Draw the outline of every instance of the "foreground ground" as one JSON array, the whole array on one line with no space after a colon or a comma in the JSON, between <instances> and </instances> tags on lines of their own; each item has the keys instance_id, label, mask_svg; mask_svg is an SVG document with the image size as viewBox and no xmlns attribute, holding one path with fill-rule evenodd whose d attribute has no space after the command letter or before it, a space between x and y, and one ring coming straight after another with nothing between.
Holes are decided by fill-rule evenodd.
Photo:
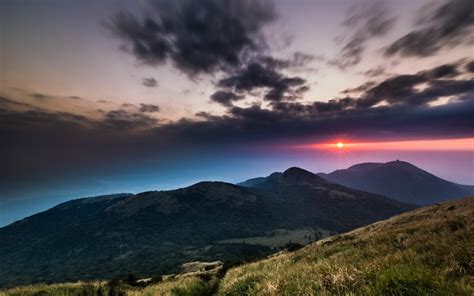
<instances>
[{"instance_id":1,"label":"foreground ground","mask_svg":"<svg viewBox=\"0 0 474 296\"><path fill-rule=\"evenodd\" d=\"M225 267L208 272L192 272L139 288L120 283L115 286L104 283L74 284L23 287L0 292L0 295L122 295L195 295L341 295L349 294L362 295L474 295L474 197L422 208L354 231L322 240L294 252L285 252L264 260L235 267L224 273Z\"/></svg>"}]
</instances>

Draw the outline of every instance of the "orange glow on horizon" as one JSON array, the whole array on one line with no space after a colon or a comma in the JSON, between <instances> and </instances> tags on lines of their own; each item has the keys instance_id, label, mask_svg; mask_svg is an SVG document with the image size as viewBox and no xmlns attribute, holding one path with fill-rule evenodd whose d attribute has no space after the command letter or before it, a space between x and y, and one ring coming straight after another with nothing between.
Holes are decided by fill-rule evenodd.
<instances>
[{"instance_id":1,"label":"orange glow on horizon","mask_svg":"<svg viewBox=\"0 0 474 296\"><path fill-rule=\"evenodd\" d=\"M306 144L293 146L293 148L302 149L309 149L320 150L337 149L339 150L343 148L350 150L386 150L409 151L474 151L474 138L466 138L464 139L453 139L431 140L392 141L386 142L347 142L325 143Z\"/></svg>"}]
</instances>

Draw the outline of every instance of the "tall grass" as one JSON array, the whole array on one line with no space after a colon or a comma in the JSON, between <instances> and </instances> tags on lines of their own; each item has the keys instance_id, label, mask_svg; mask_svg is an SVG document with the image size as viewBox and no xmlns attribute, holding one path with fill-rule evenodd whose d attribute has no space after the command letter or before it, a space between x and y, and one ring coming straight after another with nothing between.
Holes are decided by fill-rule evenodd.
<instances>
[{"instance_id":1,"label":"tall grass","mask_svg":"<svg viewBox=\"0 0 474 296\"><path fill-rule=\"evenodd\" d=\"M399 216L343 235L339 235L316 243L293 253L289 253L259 262L250 264L230 270L221 282L219 295L474 295L474 209L474 198L459 201L433 206Z\"/></svg>"},{"instance_id":2,"label":"tall grass","mask_svg":"<svg viewBox=\"0 0 474 296\"><path fill-rule=\"evenodd\" d=\"M92 296L109 295L109 289L105 282L97 282L87 283L79 282L77 283L73 283L51 284L50 285L42 284L26 286L14 288L4 291L0 291L0 296L44 296L48 295L69 296Z\"/></svg>"}]
</instances>

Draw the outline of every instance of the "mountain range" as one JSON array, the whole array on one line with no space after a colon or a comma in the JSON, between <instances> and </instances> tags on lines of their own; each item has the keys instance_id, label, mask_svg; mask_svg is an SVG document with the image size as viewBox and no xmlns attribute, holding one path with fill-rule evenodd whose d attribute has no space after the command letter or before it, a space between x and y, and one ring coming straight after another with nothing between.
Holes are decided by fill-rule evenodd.
<instances>
[{"instance_id":1,"label":"mountain range","mask_svg":"<svg viewBox=\"0 0 474 296\"><path fill-rule=\"evenodd\" d=\"M440 178L407 162L397 160L385 163L363 163L352 166L346 169L338 170L328 174L320 173L318 175L331 182L337 183L351 188L376 193L404 202L415 204L424 205L431 204L451 199L460 198L474 193L474 186L457 184Z\"/></svg>"},{"instance_id":2,"label":"mountain range","mask_svg":"<svg viewBox=\"0 0 474 296\"><path fill-rule=\"evenodd\" d=\"M78 199L63 203L48 210L16 222L0 229L0 287L39 282L60 282L93 279L108 279L131 272L144 277L159 275L176 271L181 264L195 260L236 262L250 260L271 254L277 249L297 240L305 244L330 234L345 232L415 208L415 206L372 193L351 189L328 181L319 176L299 168L291 168L282 173L275 173L253 182L237 185L221 182L201 182L188 187L174 190L145 192L138 194L120 194Z\"/></svg>"}]
</instances>

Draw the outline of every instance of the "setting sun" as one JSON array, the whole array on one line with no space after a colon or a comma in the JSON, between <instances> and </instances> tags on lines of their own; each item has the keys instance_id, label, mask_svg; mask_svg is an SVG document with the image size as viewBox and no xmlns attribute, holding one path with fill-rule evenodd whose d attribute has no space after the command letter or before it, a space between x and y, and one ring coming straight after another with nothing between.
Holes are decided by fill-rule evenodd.
<instances>
[{"instance_id":1,"label":"setting sun","mask_svg":"<svg viewBox=\"0 0 474 296\"><path fill-rule=\"evenodd\" d=\"M339 142L335 145L339 148L343 148L344 146L345 145L341 142Z\"/></svg>"}]
</instances>

